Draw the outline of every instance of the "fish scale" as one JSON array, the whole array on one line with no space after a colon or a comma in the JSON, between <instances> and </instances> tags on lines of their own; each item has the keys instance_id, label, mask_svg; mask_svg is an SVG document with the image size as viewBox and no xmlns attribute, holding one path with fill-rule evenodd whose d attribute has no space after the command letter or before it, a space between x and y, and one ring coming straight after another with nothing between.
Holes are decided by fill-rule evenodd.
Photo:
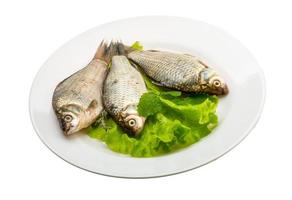
<instances>
[{"instance_id":1,"label":"fish scale","mask_svg":"<svg viewBox=\"0 0 292 200\"><path fill-rule=\"evenodd\" d=\"M207 67L202 65L197 58L189 55L172 53L171 52L149 51L134 51L128 54L128 58L138 64L143 70L146 74L159 83L165 86L174 88L179 89L183 89L190 84L197 84L197 80L200 72Z\"/></svg>"},{"instance_id":2,"label":"fish scale","mask_svg":"<svg viewBox=\"0 0 292 200\"><path fill-rule=\"evenodd\" d=\"M135 105L136 107L139 102L141 96L147 91L143 78L139 72L132 66L130 64L128 60L125 56L114 56L112 60L112 65L109 73L104 84L104 96L103 94L105 108L114 116L118 115L119 113L130 105Z\"/></svg>"}]
</instances>

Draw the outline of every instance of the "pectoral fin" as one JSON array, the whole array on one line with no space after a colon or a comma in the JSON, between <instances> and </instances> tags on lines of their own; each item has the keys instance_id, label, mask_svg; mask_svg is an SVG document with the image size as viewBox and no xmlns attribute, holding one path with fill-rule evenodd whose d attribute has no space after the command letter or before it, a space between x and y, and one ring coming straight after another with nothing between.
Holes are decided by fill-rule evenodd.
<instances>
[{"instance_id":1,"label":"pectoral fin","mask_svg":"<svg viewBox=\"0 0 292 200\"><path fill-rule=\"evenodd\" d=\"M136 69L140 71L140 69L138 65L139 64L137 64L134 62L129 60L131 65Z\"/></svg>"},{"instance_id":2,"label":"pectoral fin","mask_svg":"<svg viewBox=\"0 0 292 200\"><path fill-rule=\"evenodd\" d=\"M93 100L89 105L86 111L86 112L92 114L94 113L99 114L97 112L98 108L97 110L98 106L98 104L97 100Z\"/></svg>"},{"instance_id":3,"label":"pectoral fin","mask_svg":"<svg viewBox=\"0 0 292 200\"><path fill-rule=\"evenodd\" d=\"M101 110L98 109L98 105L99 107L97 100L93 100L89 105L87 109L85 110L84 115L82 119L83 119L83 126L84 128L89 126L93 124L97 119L101 111Z\"/></svg>"},{"instance_id":4,"label":"pectoral fin","mask_svg":"<svg viewBox=\"0 0 292 200\"><path fill-rule=\"evenodd\" d=\"M165 84L152 80L151 81L152 83L157 86L161 87L165 87Z\"/></svg>"}]
</instances>

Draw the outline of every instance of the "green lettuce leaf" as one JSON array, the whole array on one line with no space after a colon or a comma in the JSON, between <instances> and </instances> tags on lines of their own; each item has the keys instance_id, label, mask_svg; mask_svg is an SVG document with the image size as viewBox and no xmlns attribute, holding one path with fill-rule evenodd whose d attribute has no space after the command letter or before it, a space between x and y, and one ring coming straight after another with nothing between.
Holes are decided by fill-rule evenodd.
<instances>
[{"instance_id":1,"label":"green lettuce leaf","mask_svg":"<svg viewBox=\"0 0 292 200\"><path fill-rule=\"evenodd\" d=\"M136 50L141 51L143 50L143 47L139 41L134 42L131 46L131 48Z\"/></svg>"},{"instance_id":2,"label":"green lettuce leaf","mask_svg":"<svg viewBox=\"0 0 292 200\"><path fill-rule=\"evenodd\" d=\"M141 98L140 97L140 102L138 105L138 110L139 114L145 117L147 117L154 114L158 113L162 111L162 105L159 96L152 92L148 92L148 93L143 94Z\"/></svg>"}]
</instances>

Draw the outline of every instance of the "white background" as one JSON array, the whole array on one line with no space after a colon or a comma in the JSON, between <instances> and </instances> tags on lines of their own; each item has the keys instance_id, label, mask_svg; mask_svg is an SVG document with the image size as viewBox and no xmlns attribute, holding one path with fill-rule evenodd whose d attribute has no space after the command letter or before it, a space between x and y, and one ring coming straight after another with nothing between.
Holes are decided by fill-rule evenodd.
<instances>
[{"instance_id":1,"label":"white background","mask_svg":"<svg viewBox=\"0 0 292 200\"><path fill-rule=\"evenodd\" d=\"M103 199L181 199L185 198L204 199L292 199L292 151L291 110L292 36L292 7L287 0L267 1L239 1L231 0L211 1L207 0L195 1L162 1L157 0L137 1L124 0L118 1L109 0L101 1L68 1L14 0L6 1L0 0L0 7L0 111L1 132L0 143L0 199L86 199L90 198ZM267 84L267 98L263 114L257 126L247 138L238 146L226 155L216 161L198 169L181 174L162 178L133 180L107 177L93 174L72 166L56 156L44 146L35 133L31 125L28 112L28 96L32 81L42 63L60 46L78 34L100 24L123 18L132 17L142 15L167 15L182 16L204 21L222 28L240 40L254 55L265 72Z\"/></svg>"}]
</instances>

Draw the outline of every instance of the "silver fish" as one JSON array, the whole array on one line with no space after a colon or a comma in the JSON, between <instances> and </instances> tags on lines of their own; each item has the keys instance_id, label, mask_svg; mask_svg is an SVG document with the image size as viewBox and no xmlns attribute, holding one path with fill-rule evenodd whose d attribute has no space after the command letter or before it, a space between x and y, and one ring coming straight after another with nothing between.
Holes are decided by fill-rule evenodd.
<instances>
[{"instance_id":1,"label":"silver fish","mask_svg":"<svg viewBox=\"0 0 292 200\"><path fill-rule=\"evenodd\" d=\"M139 134L142 130L144 126L145 118L139 115L137 111L137 106L139 102L141 96L147 91L145 83L142 76L130 63L126 56L121 55L117 55L112 57L112 62L110 70L104 84L104 93L103 97L105 109L121 127L123 127L126 131L135 135Z\"/></svg>"},{"instance_id":2,"label":"silver fish","mask_svg":"<svg viewBox=\"0 0 292 200\"><path fill-rule=\"evenodd\" d=\"M149 76L158 85L179 90L186 92L205 93L219 95L224 95L228 94L228 88L225 82L213 69L209 67L199 59L193 56L185 54L181 54L163 51L150 50L146 51L136 51L130 50L128 54L128 58L141 67L145 74Z\"/></svg>"},{"instance_id":3,"label":"silver fish","mask_svg":"<svg viewBox=\"0 0 292 200\"><path fill-rule=\"evenodd\" d=\"M89 126L95 121L103 109L102 98L102 91L103 83L108 71L108 64L111 58L111 54L110 47L106 43L102 42L99 47L94 57L88 65L79 71L67 78L57 85L54 92L52 101L52 105L60 124L60 126L63 131L65 135L69 135Z\"/></svg>"}]
</instances>

